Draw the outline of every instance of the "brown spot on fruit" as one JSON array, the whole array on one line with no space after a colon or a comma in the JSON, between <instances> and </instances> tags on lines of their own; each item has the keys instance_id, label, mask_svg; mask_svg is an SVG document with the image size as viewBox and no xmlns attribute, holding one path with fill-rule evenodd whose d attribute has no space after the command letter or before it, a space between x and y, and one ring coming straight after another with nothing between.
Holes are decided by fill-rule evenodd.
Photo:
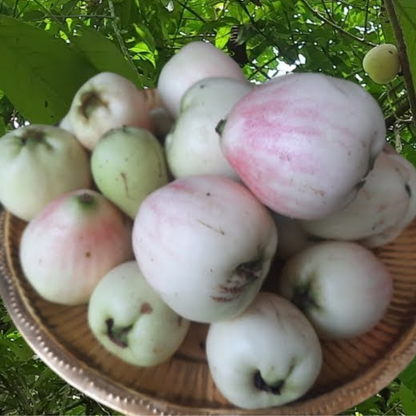
<instances>
[{"instance_id":1,"label":"brown spot on fruit","mask_svg":"<svg viewBox=\"0 0 416 416\"><path fill-rule=\"evenodd\" d=\"M148 314L152 313L153 310L150 304L146 302L141 305L140 312L143 314Z\"/></svg>"}]
</instances>

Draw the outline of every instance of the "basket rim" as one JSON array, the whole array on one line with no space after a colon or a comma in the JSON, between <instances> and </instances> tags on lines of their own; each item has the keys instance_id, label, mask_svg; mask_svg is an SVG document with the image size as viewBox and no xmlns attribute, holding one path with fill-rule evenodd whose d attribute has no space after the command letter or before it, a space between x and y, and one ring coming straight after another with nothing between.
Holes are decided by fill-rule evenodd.
<instances>
[{"instance_id":1,"label":"basket rim","mask_svg":"<svg viewBox=\"0 0 416 416\"><path fill-rule=\"evenodd\" d=\"M3 241L0 245L0 295L11 318L22 336L38 357L53 371L69 384L89 397L118 412L131 415L171 415L175 414L190 415L232 415L313 414L338 414L358 404L377 393L397 377L408 365L416 355L416 317L409 326L396 340L392 346L391 353L387 360L379 358L358 377L328 391L311 398L297 401L280 407L255 410L245 410L230 406L229 408L198 408L175 404L129 388L113 380L70 352L41 322L25 299L23 291L14 277L14 272L11 260L10 234L11 223L15 217L7 209L0 212L0 237ZM343 403L342 407L337 406L337 403ZM278 413L273 413L274 408Z\"/></svg>"}]
</instances>

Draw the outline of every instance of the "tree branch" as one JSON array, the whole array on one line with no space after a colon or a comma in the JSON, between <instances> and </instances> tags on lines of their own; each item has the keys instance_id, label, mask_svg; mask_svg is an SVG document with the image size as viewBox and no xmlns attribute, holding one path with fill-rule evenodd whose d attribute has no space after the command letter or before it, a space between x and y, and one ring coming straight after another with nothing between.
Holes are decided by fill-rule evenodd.
<instances>
[{"instance_id":1,"label":"tree branch","mask_svg":"<svg viewBox=\"0 0 416 416\"><path fill-rule=\"evenodd\" d=\"M325 23L331 26L336 29L336 30L342 34L351 38L358 42L363 43L369 46L376 46L375 44L357 36L345 30L341 27L335 23L328 19L312 7L307 0L301 0L302 2L308 9L313 15Z\"/></svg>"},{"instance_id":2,"label":"tree branch","mask_svg":"<svg viewBox=\"0 0 416 416\"><path fill-rule=\"evenodd\" d=\"M124 40L121 34L117 24L117 17L115 11L114 4L112 0L108 0L108 4L110 13L112 19L111 20L112 26L120 47L123 54L131 67L136 74L139 80L140 76L138 70L136 66L131 58L130 54L124 42Z\"/></svg>"},{"instance_id":3,"label":"tree branch","mask_svg":"<svg viewBox=\"0 0 416 416\"><path fill-rule=\"evenodd\" d=\"M206 20L196 12L190 7L186 4L189 2L186 2L184 3L178 0L175 0L175 2L179 4L179 5L185 9L190 13L193 15L199 20L204 23L206 23Z\"/></svg>"},{"instance_id":4,"label":"tree branch","mask_svg":"<svg viewBox=\"0 0 416 416\"><path fill-rule=\"evenodd\" d=\"M413 118L413 123L416 127L416 96L415 89L408 56L406 43L404 37L402 29L396 13L395 7L392 0L385 0L385 4L386 10L388 15L396 38L399 55L403 77L405 81L411 111Z\"/></svg>"}]
</instances>

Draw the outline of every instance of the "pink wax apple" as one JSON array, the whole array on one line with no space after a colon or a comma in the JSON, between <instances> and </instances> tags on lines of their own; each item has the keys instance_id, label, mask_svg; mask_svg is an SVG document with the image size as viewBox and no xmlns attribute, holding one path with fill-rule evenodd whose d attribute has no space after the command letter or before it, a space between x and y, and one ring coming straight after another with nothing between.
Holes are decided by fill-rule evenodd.
<instances>
[{"instance_id":1,"label":"pink wax apple","mask_svg":"<svg viewBox=\"0 0 416 416\"><path fill-rule=\"evenodd\" d=\"M188 319L201 322L211 322L234 317L247 308L257 294L268 271L277 246L277 231L269 211L243 185L223 177L211 175L195 175L179 179L153 192L142 202L135 220L133 231L133 246L136 259L145 278L166 303L177 313Z\"/></svg>"},{"instance_id":2,"label":"pink wax apple","mask_svg":"<svg viewBox=\"0 0 416 416\"><path fill-rule=\"evenodd\" d=\"M353 199L385 143L385 126L383 114L378 104L371 95L358 85L351 82L316 73L301 73L278 77L255 88L240 100L233 108L226 119L216 127L221 136L221 146L227 160L254 194L267 206L280 214L297 219L319 219L345 206Z\"/></svg>"},{"instance_id":3,"label":"pink wax apple","mask_svg":"<svg viewBox=\"0 0 416 416\"><path fill-rule=\"evenodd\" d=\"M35 290L45 299L59 304L72 305L87 303L94 288L105 274L114 267L126 261L134 259L131 240L132 222L101 194L91 190L78 190L63 195L49 203L26 227L22 236L20 250L20 259L24 274Z\"/></svg>"}]
</instances>

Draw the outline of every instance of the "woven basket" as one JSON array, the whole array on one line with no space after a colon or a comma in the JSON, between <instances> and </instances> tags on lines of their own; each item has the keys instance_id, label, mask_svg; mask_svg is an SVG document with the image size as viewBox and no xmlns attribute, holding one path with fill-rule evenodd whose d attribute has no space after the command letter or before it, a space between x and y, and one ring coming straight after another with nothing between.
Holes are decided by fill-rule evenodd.
<instances>
[{"instance_id":1,"label":"woven basket","mask_svg":"<svg viewBox=\"0 0 416 416\"><path fill-rule=\"evenodd\" d=\"M319 379L309 393L299 401L286 406L258 411L246 411L232 407L216 388L208 370L204 349L207 326L202 324L192 324L189 334L178 353L168 362L153 368L139 368L125 363L105 351L94 338L88 327L86 317L87 306L71 307L61 306L42 300L33 290L24 277L19 262L19 245L22 232L26 224L6 211L0 214L0 237L3 243L0 250L0 293L13 320L27 342L41 359L54 371L75 388L112 409L127 414L141 415L150 414L168 415L172 414L225 415L337 414L361 402L375 394L392 381L408 364L416 354L416 253L414 249L416 242L416 221L394 242L375 251L394 276L394 297L384 319L370 332L353 340L323 343L324 363Z\"/></svg>"}]
</instances>

